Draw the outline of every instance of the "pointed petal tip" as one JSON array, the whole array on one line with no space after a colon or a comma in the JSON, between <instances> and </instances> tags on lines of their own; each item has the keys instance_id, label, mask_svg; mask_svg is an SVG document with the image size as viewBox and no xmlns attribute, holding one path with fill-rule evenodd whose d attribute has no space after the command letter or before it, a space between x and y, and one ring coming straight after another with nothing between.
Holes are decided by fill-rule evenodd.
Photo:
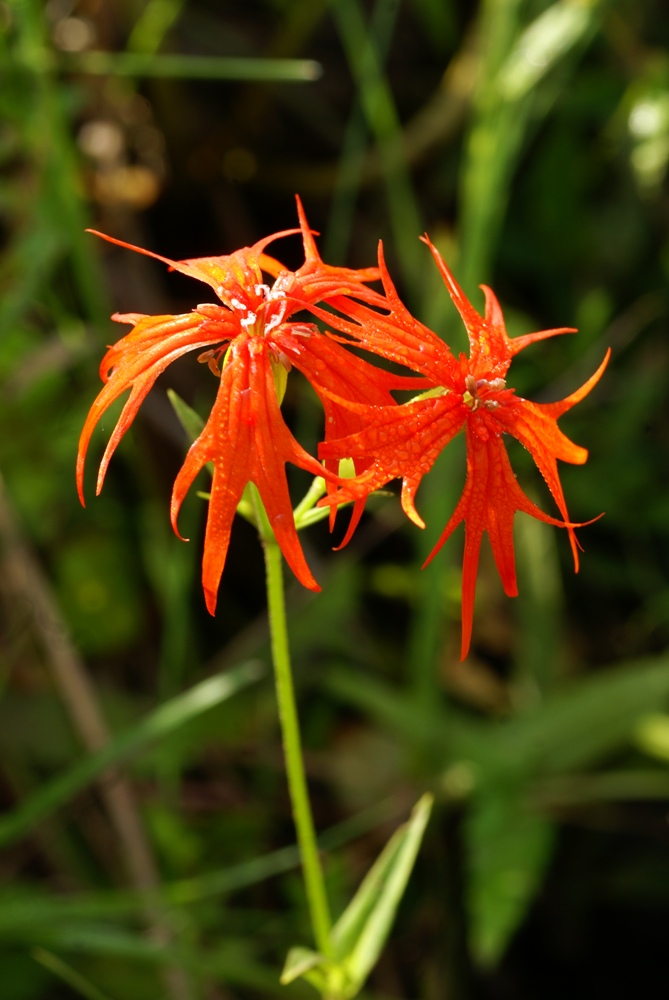
<instances>
[{"instance_id":1,"label":"pointed petal tip","mask_svg":"<svg viewBox=\"0 0 669 1000\"><path fill-rule=\"evenodd\" d=\"M332 548L334 552L340 551L348 545L360 521L366 502L366 497L355 501L351 514L350 520L343 540L336 546ZM335 511L335 507L331 507L331 512Z\"/></svg>"},{"instance_id":2,"label":"pointed petal tip","mask_svg":"<svg viewBox=\"0 0 669 1000\"><path fill-rule=\"evenodd\" d=\"M84 494L84 456L80 451L77 456L75 476L76 486L78 497L82 507L86 506Z\"/></svg>"},{"instance_id":3,"label":"pointed petal tip","mask_svg":"<svg viewBox=\"0 0 669 1000\"><path fill-rule=\"evenodd\" d=\"M460 662L464 662L468 657L470 650L472 630L472 622L466 623L463 619L462 626L460 658Z\"/></svg>"},{"instance_id":4,"label":"pointed petal tip","mask_svg":"<svg viewBox=\"0 0 669 1000\"><path fill-rule=\"evenodd\" d=\"M85 230L87 232L97 236L106 241L113 244L133 251L152 258L166 264L171 268L175 268L179 262L174 261L154 252L119 239L110 236L94 229L90 228Z\"/></svg>"},{"instance_id":5,"label":"pointed petal tip","mask_svg":"<svg viewBox=\"0 0 669 1000\"><path fill-rule=\"evenodd\" d=\"M177 521L180 504L176 508L171 510L170 519L171 525L174 533L179 540L183 542L189 542L190 539L181 535L179 530Z\"/></svg>"},{"instance_id":6,"label":"pointed petal tip","mask_svg":"<svg viewBox=\"0 0 669 1000\"><path fill-rule=\"evenodd\" d=\"M171 522L174 533L179 540L185 543L191 542L189 537L185 537L181 535L177 525L176 520L172 520Z\"/></svg>"}]
</instances>

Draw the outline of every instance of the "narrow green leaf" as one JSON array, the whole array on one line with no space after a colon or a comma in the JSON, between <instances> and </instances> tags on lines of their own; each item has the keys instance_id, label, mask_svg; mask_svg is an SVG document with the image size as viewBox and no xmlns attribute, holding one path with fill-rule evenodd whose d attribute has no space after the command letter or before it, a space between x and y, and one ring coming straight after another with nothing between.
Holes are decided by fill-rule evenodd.
<instances>
[{"instance_id":1,"label":"narrow green leaf","mask_svg":"<svg viewBox=\"0 0 669 1000\"><path fill-rule=\"evenodd\" d=\"M491 740L491 750L496 744L496 752L493 756L498 770L533 771L538 774L553 774L590 764L632 740L637 726L643 716L661 709L669 696L669 659L665 656L650 660L631 662L584 680L549 699L536 711L503 724Z\"/></svg>"},{"instance_id":2,"label":"narrow green leaf","mask_svg":"<svg viewBox=\"0 0 669 1000\"><path fill-rule=\"evenodd\" d=\"M601 7L599 0L559 0L542 13L523 31L500 71L498 83L501 96L510 101L519 100L535 86L569 50L586 35Z\"/></svg>"},{"instance_id":3,"label":"narrow green leaf","mask_svg":"<svg viewBox=\"0 0 669 1000\"><path fill-rule=\"evenodd\" d=\"M172 78L281 81L290 82L313 82L321 76L322 68L317 61L304 59L252 58L186 55L176 54L172 55L145 53L110 53L102 51L91 51L61 58L60 62L70 71L95 75L131 76L155 78ZM48 55L44 58L48 64Z\"/></svg>"},{"instance_id":4,"label":"narrow green leaf","mask_svg":"<svg viewBox=\"0 0 669 1000\"><path fill-rule=\"evenodd\" d=\"M555 809L599 802L652 800L656 799L665 800L669 799L669 774L666 769L645 768L641 769L609 770L603 772L570 774L541 779L532 785L532 797L542 808Z\"/></svg>"},{"instance_id":5,"label":"narrow green leaf","mask_svg":"<svg viewBox=\"0 0 669 1000\"><path fill-rule=\"evenodd\" d=\"M465 828L469 875L466 893L470 920L470 935L473 954L484 965L494 965L503 953L512 935L521 923L542 879L551 855L554 838L553 825L539 814L530 810L520 789L499 787L482 790L476 797L468 813Z\"/></svg>"},{"instance_id":6,"label":"narrow green leaf","mask_svg":"<svg viewBox=\"0 0 669 1000\"><path fill-rule=\"evenodd\" d=\"M76 970L53 953L42 948L36 948L32 954L35 960L72 988L75 992L89 1000L109 1000L108 995L99 990L95 985L91 983Z\"/></svg>"},{"instance_id":7,"label":"narrow green leaf","mask_svg":"<svg viewBox=\"0 0 669 1000\"><path fill-rule=\"evenodd\" d=\"M640 720L636 728L634 738L637 746L649 755L665 762L669 762L669 715L657 712L647 715Z\"/></svg>"},{"instance_id":8,"label":"narrow green leaf","mask_svg":"<svg viewBox=\"0 0 669 1000\"><path fill-rule=\"evenodd\" d=\"M35 933L41 933L45 926L65 929L71 924L100 921L119 922L136 916L146 905L145 894L134 890L107 890L77 895L52 895L33 885L29 889L13 886L0 890L0 937L6 942L35 941ZM221 869L212 870L173 882L163 882L156 892L156 899L162 906L183 908L199 901L226 895L299 867L301 855L296 844ZM319 839L319 846L324 851L333 851L347 844L395 815L395 800L388 800L372 806L323 832Z\"/></svg>"},{"instance_id":9,"label":"narrow green leaf","mask_svg":"<svg viewBox=\"0 0 669 1000\"><path fill-rule=\"evenodd\" d=\"M326 976L322 970L323 966L328 964L327 959L319 953L305 947L296 946L290 949L280 979L282 985L287 985L299 978L305 978L323 993L327 987Z\"/></svg>"},{"instance_id":10,"label":"narrow green leaf","mask_svg":"<svg viewBox=\"0 0 669 1000\"><path fill-rule=\"evenodd\" d=\"M370 676L365 676L342 665L338 665L325 676L327 691L347 704L351 704L369 713L370 717L379 724L408 742L411 747L426 750L438 760L450 763L461 758L477 760L488 743L487 726L477 723L456 710L449 711L448 718L439 708L429 717L409 698L405 689L398 688Z\"/></svg>"},{"instance_id":11,"label":"narrow green leaf","mask_svg":"<svg viewBox=\"0 0 669 1000\"><path fill-rule=\"evenodd\" d=\"M139 53L157 53L160 48L164 38L181 14L186 0L148 0L132 30L128 38L127 47L128 51Z\"/></svg>"},{"instance_id":12,"label":"narrow green leaf","mask_svg":"<svg viewBox=\"0 0 669 1000\"><path fill-rule=\"evenodd\" d=\"M389 934L396 911L409 879L432 808L433 796L426 793L418 802L409 821L397 830L366 876L353 899L333 929L333 941L339 963L346 968L351 986L350 996L354 996L363 984L377 960Z\"/></svg>"},{"instance_id":13,"label":"narrow green leaf","mask_svg":"<svg viewBox=\"0 0 669 1000\"><path fill-rule=\"evenodd\" d=\"M422 231L420 208L411 181L404 153L401 121L396 107L393 92L383 71L377 43L368 28L359 0L331 0L330 9L340 35L343 48L358 89L359 99L370 131L374 137L381 161L388 200L389 216L395 235L395 244L410 287L420 288L425 271L417 242L406 239L408 233L418 233Z\"/></svg>"},{"instance_id":14,"label":"narrow green leaf","mask_svg":"<svg viewBox=\"0 0 669 1000\"><path fill-rule=\"evenodd\" d=\"M168 389L167 394L174 411L189 439L193 441L200 436L205 424L204 419L172 389Z\"/></svg>"},{"instance_id":15,"label":"narrow green leaf","mask_svg":"<svg viewBox=\"0 0 669 1000\"><path fill-rule=\"evenodd\" d=\"M235 668L205 680L184 693L163 704L134 727L119 736L101 750L88 756L69 770L42 786L40 790L11 813L0 819L0 845L11 843L33 828L37 823L61 806L105 771L172 733L204 712L214 707L260 677L264 666L258 661L248 661Z\"/></svg>"}]
</instances>

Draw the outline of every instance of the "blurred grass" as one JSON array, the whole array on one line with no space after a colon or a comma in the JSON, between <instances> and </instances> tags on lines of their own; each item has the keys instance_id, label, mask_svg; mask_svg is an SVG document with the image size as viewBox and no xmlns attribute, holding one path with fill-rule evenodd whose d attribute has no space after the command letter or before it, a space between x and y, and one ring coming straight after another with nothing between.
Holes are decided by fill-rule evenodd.
<instances>
[{"instance_id":1,"label":"blurred grass","mask_svg":"<svg viewBox=\"0 0 669 1000\"><path fill-rule=\"evenodd\" d=\"M661 1L485 0L471 9L437 0L219 3L159 0L118 6L7 1L0 4L0 464L23 550L35 558L72 647L85 657L98 707L116 735L166 710L237 662L268 657L261 562L252 529L236 524L215 623L204 613L197 580L202 500L189 499L189 547L170 536L167 513L170 486L187 444L158 386L114 460L103 495L79 510L72 472L78 432L98 386L97 369L113 308L179 313L195 304L198 290L129 255L92 247L82 232L87 224L176 258L226 252L293 224L296 189L332 263L371 264L383 237L393 278L412 309L460 350L465 341L419 237L425 226L478 306L482 280L496 287L511 333L578 324L579 335L532 348L513 362L514 386L530 399L560 399L587 378L610 343L615 356L600 388L563 420L565 433L591 451L587 466L560 470L575 520L607 515L578 534L585 548L579 577L572 576L563 535L518 516L519 599L506 601L487 555L482 558L473 653L465 667L457 665L459 538L421 575L416 572L453 507L464 476L461 449L450 448L418 493L425 533L404 526L395 500L375 497L349 550L332 554L324 524L303 533L324 593L291 593L293 645L318 826L325 831L352 816L349 833L324 841L332 896L341 911L397 820L428 786L439 800L392 942L367 990L368 997L518 997L584 995L594 976L611 997L655 992L665 965L664 943L654 941L667 916L667 761L658 750L669 700L666 653L669 636L668 398L665 324L668 309L669 17ZM73 996L275 996L286 949L307 934L269 685L257 685L156 746L130 769L139 820L154 857L173 949L152 942L137 888L129 885L101 796L80 786L125 743L118 735L98 757L82 751L51 671L44 627L8 567L9 538L0 545L0 699L2 830L38 813L45 818L1 855L0 978L8 1000ZM212 390L200 367L183 363L168 383L198 410ZM291 379L286 410L316 438L315 408ZM550 506L520 448L511 459L523 483ZM180 983L155 973L177 956L186 975ZM266 77L280 69L303 73L299 81ZM53 788L70 790L53 813ZM362 802L372 810L354 826Z\"/></svg>"}]
</instances>

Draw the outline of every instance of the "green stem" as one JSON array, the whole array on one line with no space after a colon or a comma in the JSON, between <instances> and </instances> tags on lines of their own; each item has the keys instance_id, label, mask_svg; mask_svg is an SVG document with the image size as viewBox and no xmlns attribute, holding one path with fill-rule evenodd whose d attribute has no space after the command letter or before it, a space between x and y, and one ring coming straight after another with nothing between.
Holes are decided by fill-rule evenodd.
<instances>
[{"instance_id":1,"label":"green stem","mask_svg":"<svg viewBox=\"0 0 669 1000\"><path fill-rule=\"evenodd\" d=\"M332 957L330 914L307 787L292 676L285 608L281 552L257 493L253 488L252 494L265 559L271 647L289 790L301 859L312 927L317 947L324 956Z\"/></svg>"}]
</instances>

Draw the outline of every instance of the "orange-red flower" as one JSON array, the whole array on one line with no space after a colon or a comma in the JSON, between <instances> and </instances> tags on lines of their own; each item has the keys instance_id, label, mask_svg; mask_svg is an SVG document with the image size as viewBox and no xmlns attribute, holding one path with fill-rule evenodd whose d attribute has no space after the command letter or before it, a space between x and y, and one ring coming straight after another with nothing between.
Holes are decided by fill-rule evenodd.
<instances>
[{"instance_id":1,"label":"orange-red flower","mask_svg":"<svg viewBox=\"0 0 669 1000\"><path fill-rule=\"evenodd\" d=\"M365 471L320 502L335 505L346 497L359 500L396 477L402 478L401 505L411 520L424 527L414 503L417 488L443 448L464 427L467 447L467 472L463 494L427 562L431 560L461 521L465 521L461 655L464 660L470 645L477 569L482 535L487 531L504 589L509 597L517 594L513 539L513 517L520 510L542 521L568 529L575 567L578 571L578 546L558 475L557 459L583 465L588 452L570 441L557 427L557 419L587 394L601 377L609 355L590 379L566 399L552 404L536 404L520 397L505 381L512 357L535 341L574 330L553 329L509 339L498 301L492 291L484 285L485 313L482 317L469 302L435 247L424 237L468 332L471 356L455 358L445 343L409 313L398 297L380 252L380 264L387 301L387 314L381 314L362 303L352 304L338 328L360 346L403 364L425 376L427 390L410 402L395 407L355 405L366 427L341 439L321 444L318 455L327 460L350 458L368 463ZM507 432L519 440L531 453L552 494L563 521L545 514L520 490L511 467L502 435Z\"/></svg>"},{"instance_id":2,"label":"orange-red flower","mask_svg":"<svg viewBox=\"0 0 669 1000\"><path fill-rule=\"evenodd\" d=\"M130 393L103 455L96 484L99 494L112 455L158 376L179 356L197 349L220 381L216 399L205 426L190 450L174 484L171 506L172 525L177 533L177 517L185 495L201 469L210 461L214 468L205 537L202 576L207 608L214 613L218 588L227 553L234 514L247 482L255 483L278 542L295 575L308 589L319 589L306 562L295 527L285 470L286 461L338 483L330 462L325 467L303 449L283 421L277 387L293 365L307 377L323 402L326 418L326 440L358 431L362 423L354 410L342 406L338 399L392 406L391 389L402 385L403 380L373 367L319 331L315 324L294 319L296 313L325 302L346 314L352 295L369 303L383 303L382 297L364 284L379 277L377 268L358 270L327 266L320 258L298 198L299 229L277 233L230 255L175 261L98 233L102 238L165 262L170 267L212 286L221 304L205 303L180 316L113 315L115 321L132 324L133 330L107 350L100 371L104 386L91 407L80 438L77 466L78 491L83 504L84 461L94 427L111 404L129 388ZM264 251L273 240L301 232L306 260L296 272L289 271ZM358 518L364 499L358 502L355 514ZM365 462L357 462L357 472L365 469Z\"/></svg>"}]
</instances>

